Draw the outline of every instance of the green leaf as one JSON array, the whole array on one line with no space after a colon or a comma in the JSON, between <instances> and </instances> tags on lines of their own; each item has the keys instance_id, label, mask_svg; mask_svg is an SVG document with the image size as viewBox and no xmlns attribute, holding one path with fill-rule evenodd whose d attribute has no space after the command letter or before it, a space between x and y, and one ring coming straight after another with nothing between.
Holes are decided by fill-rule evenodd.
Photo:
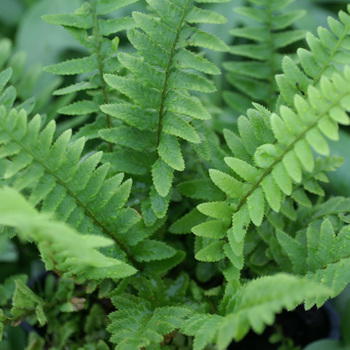
<instances>
[{"instance_id":1,"label":"green leaf","mask_svg":"<svg viewBox=\"0 0 350 350\"><path fill-rule=\"evenodd\" d=\"M168 134L162 133L161 135L160 142L158 146L158 153L164 162L174 169L179 171L183 171L185 169L185 165L181 150L180 145L176 137Z\"/></svg>"},{"instance_id":2,"label":"green leaf","mask_svg":"<svg viewBox=\"0 0 350 350\"><path fill-rule=\"evenodd\" d=\"M49 66L45 67L44 70L49 73L53 74L62 75L72 75L93 72L98 66L97 57L96 53L91 56L82 58L68 60L64 62Z\"/></svg>"},{"instance_id":3,"label":"green leaf","mask_svg":"<svg viewBox=\"0 0 350 350\"><path fill-rule=\"evenodd\" d=\"M126 126L120 126L116 128L103 129L99 131L99 136L108 142L130 148L140 152L148 150L153 148L156 141L156 137L155 133L145 131L141 131L137 129Z\"/></svg>"},{"instance_id":4,"label":"green leaf","mask_svg":"<svg viewBox=\"0 0 350 350\"><path fill-rule=\"evenodd\" d=\"M2 71L0 74L0 93L1 93L6 85L10 79L12 74L12 70L11 68L7 68L7 69Z\"/></svg>"},{"instance_id":5,"label":"green leaf","mask_svg":"<svg viewBox=\"0 0 350 350\"><path fill-rule=\"evenodd\" d=\"M247 201L249 211L252 222L257 226L260 226L264 217L264 215L265 201L263 192L261 188L257 188L248 196Z\"/></svg>"},{"instance_id":6,"label":"green leaf","mask_svg":"<svg viewBox=\"0 0 350 350\"><path fill-rule=\"evenodd\" d=\"M227 228L223 221L219 220L211 220L213 221L208 221L195 226L192 228L192 232L197 236L204 237L219 239L225 237Z\"/></svg>"},{"instance_id":7,"label":"green leaf","mask_svg":"<svg viewBox=\"0 0 350 350\"><path fill-rule=\"evenodd\" d=\"M207 74L218 75L220 74L220 69L211 62L205 58L195 53L185 49L178 49L174 56L175 63L174 63L176 67L184 69L195 69L202 72Z\"/></svg>"},{"instance_id":8,"label":"green leaf","mask_svg":"<svg viewBox=\"0 0 350 350\"><path fill-rule=\"evenodd\" d=\"M283 192L287 195L290 196L292 192L292 183L291 179L284 166L282 163L277 163L272 172L272 175L275 181Z\"/></svg>"},{"instance_id":9,"label":"green leaf","mask_svg":"<svg viewBox=\"0 0 350 350\"><path fill-rule=\"evenodd\" d=\"M160 195L164 197L168 194L172 184L174 170L161 159L160 158L153 164L152 169L152 177L154 185L157 191Z\"/></svg>"},{"instance_id":10,"label":"green leaf","mask_svg":"<svg viewBox=\"0 0 350 350\"><path fill-rule=\"evenodd\" d=\"M211 243L199 251L195 256L196 259L200 261L211 262L219 261L225 258L225 255L223 251L224 242L222 241L217 241L212 243Z\"/></svg>"},{"instance_id":11,"label":"green leaf","mask_svg":"<svg viewBox=\"0 0 350 350\"><path fill-rule=\"evenodd\" d=\"M176 250L165 243L160 241L147 239L144 240L136 246L131 248L134 256L137 261L142 262L146 262L165 259L170 258L176 254Z\"/></svg>"},{"instance_id":12,"label":"green leaf","mask_svg":"<svg viewBox=\"0 0 350 350\"><path fill-rule=\"evenodd\" d=\"M209 170L210 177L217 187L219 188L225 193L232 198L238 198L242 196L243 192L243 184L231 176L222 172L218 170L212 169Z\"/></svg>"},{"instance_id":13,"label":"green leaf","mask_svg":"<svg viewBox=\"0 0 350 350\"><path fill-rule=\"evenodd\" d=\"M93 113L98 111L99 109L98 105L95 102L87 100L82 100L84 101L78 101L71 104L63 107L58 110L59 113L69 115L81 115Z\"/></svg>"},{"instance_id":14,"label":"green leaf","mask_svg":"<svg viewBox=\"0 0 350 350\"><path fill-rule=\"evenodd\" d=\"M197 208L201 213L210 217L218 219L222 219L224 220L230 218L233 212L233 208L229 206L230 205L226 202L221 201L223 202L215 202L203 203L197 206Z\"/></svg>"},{"instance_id":15,"label":"green leaf","mask_svg":"<svg viewBox=\"0 0 350 350\"><path fill-rule=\"evenodd\" d=\"M257 181L260 174L258 170L256 168L242 160L238 158L232 158L226 157L224 159L227 165L246 181L251 182L253 183Z\"/></svg>"},{"instance_id":16,"label":"green leaf","mask_svg":"<svg viewBox=\"0 0 350 350\"><path fill-rule=\"evenodd\" d=\"M168 134L176 136L193 143L200 143L201 141L195 129L188 122L184 120L184 118L176 114L172 113L166 112L163 119L162 123L163 127L162 131Z\"/></svg>"},{"instance_id":17,"label":"green leaf","mask_svg":"<svg viewBox=\"0 0 350 350\"><path fill-rule=\"evenodd\" d=\"M212 11L206 10L193 6L192 5L186 15L186 16L185 20L190 23L207 23L222 24L227 22L227 19L223 16L216 13Z\"/></svg>"},{"instance_id":18,"label":"green leaf","mask_svg":"<svg viewBox=\"0 0 350 350\"><path fill-rule=\"evenodd\" d=\"M96 1L96 13L99 15L105 15L124 7L134 3L138 1L139 0L98 0L100 1Z\"/></svg>"},{"instance_id":19,"label":"green leaf","mask_svg":"<svg viewBox=\"0 0 350 350\"><path fill-rule=\"evenodd\" d=\"M72 27L80 28L84 29L88 29L93 27L93 20L91 15L75 14L56 14L54 15L46 15L42 16L42 19L51 24Z\"/></svg>"},{"instance_id":20,"label":"green leaf","mask_svg":"<svg viewBox=\"0 0 350 350\"><path fill-rule=\"evenodd\" d=\"M316 294L320 296L328 296L329 290L317 283L312 283L296 276L281 273L273 276L267 276L251 281L239 290L236 296L237 300L233 313L228 314L221 323L219 329L217 337L217 345L219 350L225 350L232 340L239 341L247 334L251 327L255 333L261 334L267 325L273 324L275 318L275 314L280 313L283 308L287 308L287 310L291 310L304 301L309 296ZM260 297L256 299L256 292L258 289L260 293ZM295 293L289 293L292 289Z\"/></svg>"},{"instance_id":21,"label":"green leaf","mask_svg":"<svg viewBox=\"0 0 350 350\"><path fill-rule=\"evenodd\" d=\"M100 106L101 110L105 113L113 117L123 120L128 124L132 126L141 130L145 130L156 131L158 126L158 115L157 111L145 109L139 106L127 103L119 103L117 104L112 104L104 105Z\"/></svg>"}]
</instances>

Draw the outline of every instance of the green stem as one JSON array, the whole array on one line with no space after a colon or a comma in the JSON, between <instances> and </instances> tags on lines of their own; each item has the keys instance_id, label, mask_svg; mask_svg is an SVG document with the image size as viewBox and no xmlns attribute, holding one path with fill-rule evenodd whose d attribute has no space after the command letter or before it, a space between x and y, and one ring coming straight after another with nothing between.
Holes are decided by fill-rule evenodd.
<instances>
[{"instance_id":1,"label":"green stem","mask_svg":"<svg viewBox=\"0 0 350 350\"><path fill-rule=\"evenodd\" d=\"M93 20L94 25L93 30L93 36L95 39L95 50L97 55L98 69L101 83L101 87L104 99L104 103L107 104L109 103L109 95L107 85L104 79L104 69L103 56L101 52L101 45L102 39L101 35L99 31L98 22L98 16L96 10L95 0L91 0L91 9ZM108 128L112 127L111 117L108 115L106 115ZM113 145L110 143L108 143L109 152L113 152Z\"/></svg>"},{"instance_id":2,"label":"green stem","mask_svg":"<svg viewBox=\"0 0 350 350\"><path fill-rule=\"evenodd\" d=\"M167 96L169 79L173 63L173 59L176 52L176 46L178 42L182 27L190 4L192 0L188 0L188 1L183 11L183 14L178 25L176 33L175 39L171 48L168 64L166 70L164 85L162 90L161 103L159 111L159 118L157 136L157 148L159 144L162 131L162 122L165 112L165 101Z\"/></svg>"}]
</instances>

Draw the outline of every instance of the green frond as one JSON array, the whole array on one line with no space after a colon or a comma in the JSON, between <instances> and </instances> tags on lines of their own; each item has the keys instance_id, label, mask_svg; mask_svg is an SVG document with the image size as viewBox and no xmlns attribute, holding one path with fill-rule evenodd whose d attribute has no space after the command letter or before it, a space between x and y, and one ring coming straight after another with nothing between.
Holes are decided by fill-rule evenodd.
<instances>
[{"instance_id":1,"label":"green frond","mask_svg":"<svg viewBox=\"0 0 350 350\"><path fill-rule=\"evenodd\" d=\"M19 279L14 281L15 283L15 291L13 297L13 305L11 309L11 314L16 317L21 316L25 317L28 312L34 311L40 326L46 325L47 321L46 317L44 313L44 300L38 296L27 286Z\"/></svg>"},{"instance_id":2,"label":"green frond","mask_svg":"<svg viewBox=\"0 0 350 350\"><path fill-rule=\"evenodd\" d=\"M348 200L338 201L337 206L329 207L334 204L334 200L329 200L325 204L321 205L317 215L312 217L311 221L306 230L304 230L303 235L299 234L294 238L288 234L283 232L276 232L276 236L280 245L290 261L291 262L294 273L304 277L308 280L316 281L328 287L331 291L329 297L335 297L342 291L349 282L350 276L347 271L349 264L348 251L349 253L349 238L350 232L348 226L346 216L342 215L347 212L349 205ZM321 297L311 296L306 301L306 306L311 308L315 303L319 307L329 298L326 296ZM336 226L332 215L338 214L338 220L346 222L340 225L339 232L335 232ZM319 213L323 213L321 220L320 218Z\"/></svg>"},{"instance_id":3,"label":"green frond","mask_svg":"<svg viewBox=\"0 0 350 350\"><path fill-rule=\"evenodd\" d=\"M295 98L296 112L284 106L280 107L280 117L276 114L269 115L265 110L256 105L257 110L248 110L248 118L243 116L238 119L238 127L241 138L228 131L225 134L228 144L235 153L235 158L226 157L225 161L235 174L230 174L214 169L209 170L210 176L215 185L228 196L232 210L228 210L226 216L220 216L221 221L232 220L232 226L225 232L222 228L218 229L211 228L210 238L218 240L196 253L196 258L202 261L212 261L214 255L216 261L223 257L223 250L230 261L238 270L242 269L244 262L244 238L251 222L256 226L260 226L270 208L278 213L283 205L282 214L293 217L293 210L285 204L285 196L290 196L299 205L310 207L311 203L304 190L323 196L323 189L318 185L317 180L322 179L320 168L315 169L314 156L311 149L321 155L329 155L327 138L332 140L337 139L339 116L335 117L336 111L340 110L344 114L349 108L349 94L350 70L346 69L343 77L338 74L334 74L331 80L325 77L321 79L320 88L309 87L308 99L304 99L297 95ZM192 231L197 235L203 235L196 225ZM224 245L222 238L227 238L229 243ZM344 118L341 123L347 124L349 120ZM210 221L201 225L213 225Z\"/></svg>"},{"instance_id":4,"label":"green frond","mask_svg":"<svg viewBox=\"0 0 350 350\"><path fill-rule=\"evenodd\" d=\"M181 327L180 332L190 336L194 336L194 350L203 350L209 343L215 343L219 350L223 350L227 348L232 340L239 341L247 334L250 329L259 334L263 332L266 326L273 324L276 314L280 313L283 308L291 310L308 298L313 296L322 297L328 297L330 292L329 289L317 283L306 280L302 278L286 274L281 273L273 276L262 277L249 282L240 288L238 292L234 295L225 316L202 314L197 314L193 315L186 320ZM291 289L295 292L290 293ZM255 293L258 289L259 293Z\"/></svg>"},{"instance_id":5,"label":"green frond","mask_svg":"<svg viewBox=\"0 0 350 350\"><path fill-rule=\"evenodd\" d=\"M330 30L323 27L318 27L318 38L311 33L307 33L306 40L310 50L300 49L297 52L299 64L287 56L283 58L282 63L283 74L275 76L280 92L285 104L295 107L294 102L294 95L297 94L304 98L309 93L308 88L309 85L318 86L326 84L320 80L324 76L331 78L335 71L341 72L341 68L344 64L348 64L350 55L349 50L350 18L349 13L340 10L339 15L339 20L329 17L328 22ZM338 118L343 119L341 111ZM350 11L349 5L347 10Z\"/></svg>"},{"instance_id":6,"label":"green frond","mask_svg":"<svg viewBox=\"0 0 350 350\"><path fill-rule=\"evenodd\" d=\"M273 276L263 277L249 282L238 291L234 298L234 306L230 313L224 317L217 334L217 343L218 349L223 350L227 347L232 340L239 341L247 334L251 327L256 333L261 334L267 325L273 324L276 314L280 313L282 309L292 310L306 299L313 296L324 297L329 297L330 290L318 283L308 281L298 277L281 273ZM257 289L259 292L258 297L256 293ZM289 292L293 289L293 293Z\"/></svg>"},{"instance_id":7,"label":"green frond","mask_svg":"<svg viewBox=\"0 0 350 350\"><path fill-rule=\"evenodd\" d=\"M306 11L300 10L295 11L286 9L292 1L281 1L280 6L275 6L275 1L269 0L258 2L254 0L250 0L251 7L236 7L234 11L243 16L258 22L258 26L252 27L253 26L231 29L230 34L237 38L241 38L252 41L242 45L236 44L230 48L230 53L234 55L244 57L245 60L226 62L223 65L227 72L227 79L237 92L226 91L223 95L227 104L240 113L245 113L245 110L250 107L250 101L258 101L264 104L271 109L273 108L277 97L277 87L275 81L275 75L281 72L281 60L283 56L281 52L287 46L304 38L305 32L301 30L290 29L294 22L304 15Z\"/></svg>"},{"instance_id":8,"label":"green frond","mask_svg":"<svg viewBox=\"0 0 350 350\"><path fill-rule=\"evenodd\" d=\"M113 240L95 235L82 235L77 233L70 227L61 222L52 220L47 214L39 214L28 201L25 200L18 192L13 189L3 187L0 191L0 221L1 225L12 226L16 228L20 237L26 240L34 240L37 244L42 258L45 263L47 270L55 270L60 272L67 277L75 277L78 282L82 282L88 279L121 278L129 276L135 273L136 269L119 259L106 257L96 249L98 248L109 246L113 244ZM20 301L31 304L30 308L34 307L39 308L36 304L41 305L34 295L31 298L28 293L33 293L23 283L17 288L21 287L22 293L27 293L27 297L23 298L17 297ZM16 308L23 309L26 305L17 305L14 298L14 307L11 312L15 316Z\"/></svg>"},{"instance_id":9,"label":"green frond","mask_svg":"<svg viewBox=\"0 0 350 350\"><path fill-rule=\"evenodd\" d=\"M69 130L65 132L53 143L52 141L56 126L51 122L40 132L40 117L36 116L27 125L27 117L24 111L18 112L14 109L8 114L2 106L0 116L0 158L7 160L3 177L18 190L29 192L29 199L32 204L40 206L42 211L55 213L56 217L72 225L81 232L86 234L91 233L110 236L115 242L118 254L129 255L128 250L117 236L121 226L125 231L142 218L136 211L128 211L130 225L125 227L125 212L124 207L129 197L131 189L131 180L122 183L123 174L118 174L109 178L110 164L98 165L102 157L102 152L98 152L82 159L81 155L85 142L83 138L71 143L71 134Z\"/></svg>"},{"instance_id":10,"label":"green frond","mask_svg":"<svg viewBox=\"0 0 350 350\"><path fill-rule=\"evenodd\" d=\"M109 315L111 323L108 327L108 331L112 334L111 341L117 345L115 349L122 350L137 349L151 346L155 349L160 349L160 344L163 340L164 335L171 333L175 329L180 327L184 320L190 312L190 310L182 307L153 307L150 302L144 299L127 295L120 295L122 296L112 297L112 301L118 311L113 312Z\"/></svg>"},{"instance_id":11,"label":"green frond","mask_svg":"<svg viewBox=\"0 0 350 350\"><path fill-rule=\"evenodd\" d=\"M102 115L99 108L100 105L109 103L111 96L109 89L103 78L104 73L113 73L122 67L115 57L115 53L118 47L119 39L116 35L112 40L106 37L135 27L135 21L130 17L126 17L115 19L105 19L103 16L132 4L138 0L108 1L93 0L88 2L84 2L80 8L76 10L74 14L56 14L43 16L44 20L49 23L62 26L67 30L89 51L89 55L81 58L74 59L48 66L44 70L50 73L58 75L77 75L84 74L84 80L72 84L58 89L53 93L56 95L65 95L80 91L85 91L89 98L82 101L75 101L59 109L59 113L67 115L85 115L92 114L96 115L95 122L85 127L96 128L98 129L101 124L101 117L104 117L104 125L101 127L111 127L112 123L109 116ZM95 138L99 137L98 132L90 133L90 138ZM112 148L111 143L108 147Z\"/></svg>"},{"instance_id":12,"label":"green frond","mask_svg":"<svg viewBox=\"0 0 350 350\"><path fill-rule=\"evenodd\" d=\"M107 104L101 107L102 111L140 130L157 131L152 137L153 150L145 146L144 151L149 152L156 151L156 160L148 171L152 173L153 186L159 196L157 202L164 201L163 207L167 206L164 199L168 194L171 188L174 171L182 171L186 168L182 153L181 141L185 140L194 146L202 142L194 120L210 120L210 115L198 98L192 95L192 91L208 93L216 91L215 85L202 74L220 74L218 68L199 54L189 50L189 46L208 48L220 51L226 50L226 45L213 35L203 32L191 24L198 23L225 23L225 18L214 12L196 7L193 1L147 0L151 14L136 12L132 15L137 27L127 31L128 38L138 53L121 53L117 56L121 64L128 70L129 74L125 76L105 74L104 79L110 87L116 90L127 98L127 103ZM123 147L133 148L133 146L122 144L118 138L116 153L122 152ZM130 143L137 145L136 134L129 136ZM154 199L150 198L153 204L146 205L155 210ZM160 217L164 212L157 213L153 211L156 216ZM108 141L103 134L104 139Z\"/></svg>"}]
</instances>

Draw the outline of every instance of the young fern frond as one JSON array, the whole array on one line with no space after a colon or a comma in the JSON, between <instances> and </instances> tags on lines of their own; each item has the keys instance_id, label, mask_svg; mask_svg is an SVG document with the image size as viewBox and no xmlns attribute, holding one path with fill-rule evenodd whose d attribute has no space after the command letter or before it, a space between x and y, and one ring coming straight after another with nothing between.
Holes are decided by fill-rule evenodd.
<instances>
[{"instance_id":1,"label":"young fern frond","mask_svg":"<svg viewBox=\"0 0 350 350\"><path fill-rule=\"evenodd\" d=\"M143 205L152 209L154 218L163 218L166 214L170 198L174 171L184 171L185 164L180 145L180 138L194 145L201 143L200 136L193 124L195 120L209 120L210 116L197 97L193 96L189 91L214 92L216 87L203 74L220 74L219 68L198 54L188 50L187 46L203 47L220 51L226 51L226 45L216 37L201 31L190 24L197 23L224 23L226 18L213 12L201 9L195 6L193 0L147 0L148 4L153 11L152 15L134 12L132 16L138 28L127 31L128 38L138 53L120 53L118 57L123 66L129 70L130 75L124 77L116 75L106 74L105 79L110 86L129 98L129 101L101 106L102 111L123 121L126 125L110 130L101 130L100 135L109 142L115 143L121 151L119 156L117 148L115 158L119 158L122 167L129 163L124 157L124 147L131 148L141 158L152 159L152 164L144 167L142 174L152 173L153 185L150 190L150 202ZM124 170L136 174L140 174L138 165Z\"/></svg>"},{"instance_id":2,"label":"young fern frond","mask_svg":"<svg viewBox=\"0 0 350 350\"><path fill-rule=\"evenodd\" d=\"M240 7L234 8L236 12L261 24L255 27L250 26L232 29L230 32L233 36L254 41L252 43L242 44L237 44L230 47L230 54L248 58L250 60L225 62L223 65L228 73L226 76L230 84L240 92L229 91L225 91L223 95L227 103L240 113L245 113L246 109L250 107L252 100L263 104L271 110L274 109L277 96L277 86L275 80L275 75L281 72L281 62L284 54L280 53L285 47L304 38L306 32L299 30L287 29L297 20L306 13L302 10L293 11L285 9L290 5L291 1L287 0L276 1L266 0L248 0L253 5L250 7Z\"/></svg>"},{"instance_id":3,"label":"young fern frond","mask_svg":"<svg viewBox=\"0 0 350 350\"><path fill-rule=\"evenodd\" d=\"M61 222L50 219L48 215L38 213L31 204L27 201L16 191L10 188L2 188L0 191L0 224L15 227L18 231L18 235L25 240L33 240L37 244L43 260L47 269L62 273L65 278L74 277L79 284L89 279L122 278L132 275L136 273L136 269L122 261L118 259L107 257L96 249L113 245L113 240L94 235L84 236L76 232L71 228Z\"/></svg>"},{"instance_id":4,"label":"young fern frond","mask_svg":"<svg viewBox=\"0 0 350 350\"><path fill-rule=\"evenodd\" d=\"M140 215L133 209L124 207L129 197L131 188L131 180L123 181L123 174L117 174L111 177L107 176L110 168L109 164L98 166L102 156L102 151L80 159L86 141L82 138L70 144L71 131L67 130L52 144L53 136L55 132L55 122L50 122L40 133L41 119L38 114L27 124L27 114L23 111L11 110L8 114L3 106L0 109L0 135L2 175L8 185L12 185L15 189L29 193L29 202L36 206L40 205L41 211L55 213L57 218L70 224L82 233L89 233L108 236L114 240L116 244L114 249L108 251L110 255L116 254L121 257L127 256L131 258L129 250L125 245L124 234L140 220Z\"/></svg>"},{"instance_id":5,"label":"young fern frond","mask_svg":"<svg viewBox=\"0 0 350 350\"><path fill-rule=\"evenodd\" d=\"M132 297L129 295L122 295L120 296L112 297L112 301L118 311L114 312L109 315L111 322L107 329L112 333L111 341L118 344L115 349L122 350L146 348L151 349L160 349L165 335L170 333L181 326L186 316L190 313L189 309L181 307L170 307L166 306L162 307L155 307L148 301L142 298Z\"/></svg>"},{"instance_id":6,"label":"young fern frond","mask_svg":"<svg viewBox=\"0 0 350 350\"><path fill-rule=\"evenodd\" d=\"M301 64L296 64L292 59L286 56L282 61L283 74L275 76L283 101L281 102L294 108L294 95L297 94L306 98L308 85L319 86L322 76L331 77L333 73L338 71L342 65L349 63L350 55L350 4L347 8L348 13L344 11L339 11L339 20L329 17L328 20L330 31L323 27L318 27L318 33L319 39L309 32L306 36L306 40L311 50L300 48L297 52L298 60Z\"/></svg>"},{"instance_id":7,"label":"young fern frond","mask_svg":"<svg viewBox=\"0 0 350 350\"><path fill-rule=\"evenodd\" d=\"M118 47L119 39L116 35L111 41L108 37L109 36L134 27L135 24L131 17L126 17L118 19L104 19L103 17L111 12L119 9L134 3L139 0L111 1L107 1L92 0L85 3L73 14L44 15L43 19L49 23L62 26L70 32L83 46L89 50L90 55L86 57L70 60L46 67L45 70L50 73L60 75L73 75L86 74L87 78L74 84L59 89L54 92L54 95L64 95L84 91L92 97L80 101L76 101L61 108L58 112L68 115L83 115L93 113L99 114L99 105L109 103L110 97L109 89L103 77L104 73L111 73L117 71L121 66L117 59L115 54ZM104 116L107 126L111 128L112 124L109 116ZM89 137L98 137L97 130Z\"/></svg>"},{"instance_id":8,"label":"young fern frond","mask_svg":"<svg viewBox=\"0 0 350 350\"><path fill-rule=\"evenodd\" d=\"M244 261L243 255L244 239L250 222L259 227L269 207L278 213L286 195L290 197L296 184L301 183L304 171L311 172L314 168L314 156L310 147L316 152L322 155L329 155L329 149L328 144L324 136L332 140L336 140L338 136L338 123L349 124L349 118L346 113L350 106L350 91L349 87L350 77L350 69L346 67L343 78L340 74L334 74L331 80L322 76L319 89L309 85L307 101L297 95L294 101L296 108L296 113L283 105L280 109L280 116L272 113L270 120L272 131L265 127L270 133L260 133L260 141L255 135L247 118L241 117L238 122L242 140L233 134L228 132L227 140L229 144L233 145L240 141L246 148L236 148L236 158L225 158L226 163L236 175L230 175L217 170L210 170L211 179L228 197L227 214L226 219L204 222L191 230L198 236L208 237L207 232L209 227L211 242L196 253L196 259L203 261L218 261L227 256L236 269L242 270ZM251 109L250 114L255 117L259 112ZM266 143L275 137L277 141L273 143ZM261 119L264 123L264 115L260 112Z\"/></svg>"}]
</instances>

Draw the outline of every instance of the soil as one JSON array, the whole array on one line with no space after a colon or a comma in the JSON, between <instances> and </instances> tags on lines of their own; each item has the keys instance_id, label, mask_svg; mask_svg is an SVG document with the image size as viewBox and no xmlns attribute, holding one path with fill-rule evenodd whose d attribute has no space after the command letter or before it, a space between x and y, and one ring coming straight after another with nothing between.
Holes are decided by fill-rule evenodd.
<instances>
[{"instance_id":1,"label":"soil","mask_svg":"<svg viewBox=\"0 0 350 350\"><path fill-rule=\"evenodd\" d=\"M283 344L280 342L273 344L268 340L273 334L280 333L286 341L288 337L289 339L293 340L294 346L299 346L302 348L308 344L316 340L328 337L332 330L333 323L330 319L329 313L325 307L318 309L315 307L307 311L301 305L291 312L284 311L280 314L276 316L275 325L267 327L263 334L259 335L251 331L246 336L243 340L238 343L232 342L227 350L276 350Z\"/></svg>"}]
</instances>

